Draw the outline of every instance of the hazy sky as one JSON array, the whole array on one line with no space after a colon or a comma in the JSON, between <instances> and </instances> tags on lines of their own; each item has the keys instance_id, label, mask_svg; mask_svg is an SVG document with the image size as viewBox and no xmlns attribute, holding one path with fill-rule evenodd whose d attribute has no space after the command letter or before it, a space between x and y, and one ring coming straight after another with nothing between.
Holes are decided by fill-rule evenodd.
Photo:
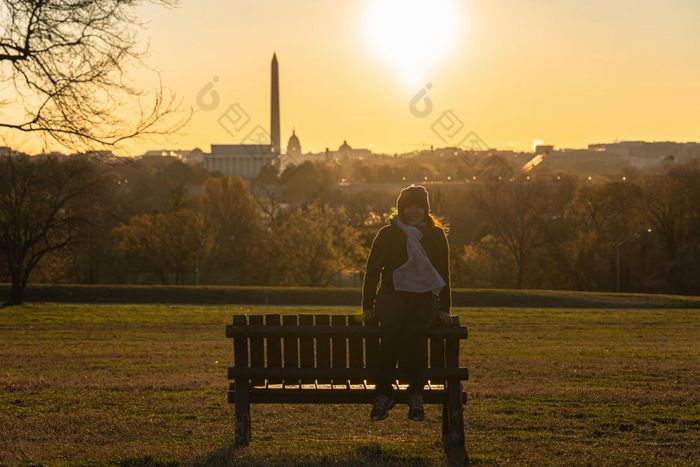
<instances>
[{"instance_id":1,"label":"hazy sky","mask_svg":"<svg viewBox=\"0 0 700 467\"><path fill-rule=\"evenodd\" d=\"M430 126L448 109L464 123L462 135L474 130L490 147L529 149L535 139L560 147L577 147L620 139L700 141L700 3L696 0L274 0L183 0L175 10L144 6L142 15L149 23L142 37L151 41L149 64L160 71L164 82L197 111L184 134L150 147L208 148L211 143L236 143L258 123L269 129L269 68L273 51L279 56L283 146L295 127L305 152L338 147L345 138L353 146L384 152L400 152L443 143ZM235 102L252 117L249 124L231 135L218 123L219 117ZM431 114L420 118L409 110L409 102L428 82L433 86L427 93L433 105ZM196 95L214 77L219 78L213 88L219 95L219 105L211 111L198 109Z\"/></svg>"}]
</instances>

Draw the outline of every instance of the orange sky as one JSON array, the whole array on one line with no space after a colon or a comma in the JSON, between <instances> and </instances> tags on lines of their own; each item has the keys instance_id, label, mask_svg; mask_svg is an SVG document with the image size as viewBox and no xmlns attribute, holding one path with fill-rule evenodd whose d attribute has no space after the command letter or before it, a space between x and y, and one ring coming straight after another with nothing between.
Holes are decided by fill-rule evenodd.
<instances>
[{"instance_id":1,"label":"orange sky","mask_svg":"<svg viewBox=\"0 0 700 467\"><path fill-rule=\"evenodd\" d=\"M134 146L134 152L163 147L190 149L197 146L207 150L212 143L238 143L256 123L269 128L269 65L274 50L280 61L282 136L284 146L294 126L305 152L338 147L345 138L354 147L366 147L378 152L402 152L443 143L430 126L448 109L464 123L463 132L474 131L491 147L529 149L535 139L560 147L577 147L620 139L700 141L698 110L700 91L700 3L695 0L540 0L531 3L520 0L303 0L182 0L180 7L170 10L147 6L140 13L149 23L141 35L150 42L149 65L160 71L164 83L197 111L185 131L167 141L151 141ZM235 102L251 117L249 125L231 135L216 121ZM409 109L409 102L429 81L433 111L426 117L417 117ZM211 111L198 109L196 95L214 76L221 103ZM152 76L138 73L141 83L153 82ZM377 24L387 24L386 30L376 31Z\"/></svg>"}]
</instances>

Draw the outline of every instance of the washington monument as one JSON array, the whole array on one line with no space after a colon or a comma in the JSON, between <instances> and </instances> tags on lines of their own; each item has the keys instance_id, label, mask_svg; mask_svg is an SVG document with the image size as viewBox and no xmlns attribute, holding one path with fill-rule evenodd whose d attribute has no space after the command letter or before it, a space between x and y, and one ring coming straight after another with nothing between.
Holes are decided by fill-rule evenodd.
<instances>
[{"instance_id":1,"label":"washington monument","mask_svg":"<svg viewBox=\"0 0 700 467\"><path fill-rule=\"evenodd\" d=\"M279 87L278 64L276 54L273 54L271 69L271 120L270 129L272 152L280 154L281 150L280 123Z\"/></svg>"}]
</instances>

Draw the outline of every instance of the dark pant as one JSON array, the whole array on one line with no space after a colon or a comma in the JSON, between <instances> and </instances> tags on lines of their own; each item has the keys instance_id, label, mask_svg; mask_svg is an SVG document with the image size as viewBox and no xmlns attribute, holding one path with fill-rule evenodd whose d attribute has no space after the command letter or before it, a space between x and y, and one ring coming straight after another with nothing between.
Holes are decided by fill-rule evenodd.
<instances>
[{"instance_id":1,"label":"dark pant","mask_svg":"<svg viewBox=\"0 0 700 467\"><path fill-rule=\"evenodd\" d=\"M422 392L426 379L425 375L427 366L427 343L426 332L428 327L438 313L438 305L437 298L432 292L418 293L400 291L391 293L379 293L375 300L375 309L380 326L381 340L379 348L378 373L376 391L381 394L390 395L392 391L392 382L396 381L395 368L398 360L400 367L408 372L409 392Z\"/></svg>"}]
</instances>

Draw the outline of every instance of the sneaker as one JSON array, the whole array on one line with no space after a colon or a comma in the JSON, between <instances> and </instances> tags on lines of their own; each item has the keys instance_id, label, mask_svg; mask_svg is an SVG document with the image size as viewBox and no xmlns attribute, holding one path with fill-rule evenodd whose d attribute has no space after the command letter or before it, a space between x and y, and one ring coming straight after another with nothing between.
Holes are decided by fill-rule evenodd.
<instances>
[{"instance_id":1,"label":"sneaker","mask_svg":"<svg viewBox=\"0 0 700 467\"><path fill-rule=\"evenodd\" d=\"M372 421L378 421L387 418L389 411L393 406L394 402L392 398L383 394L378 394L375 398L373 404L371 412L370 417Z\"/></svg>"},{"instance_id":2,"label":"sneaker","mask_svg":"<svg viewBox=\"0 0 700 467\"><path fill-rule=\"evenodd\" d=\"M407 416L408 419L414 421L424 421L425 415L423 404L423 398L422 394L418 393L414 393L409 395L408 402L409 408Z\"/></svg>"}]
</instances>

